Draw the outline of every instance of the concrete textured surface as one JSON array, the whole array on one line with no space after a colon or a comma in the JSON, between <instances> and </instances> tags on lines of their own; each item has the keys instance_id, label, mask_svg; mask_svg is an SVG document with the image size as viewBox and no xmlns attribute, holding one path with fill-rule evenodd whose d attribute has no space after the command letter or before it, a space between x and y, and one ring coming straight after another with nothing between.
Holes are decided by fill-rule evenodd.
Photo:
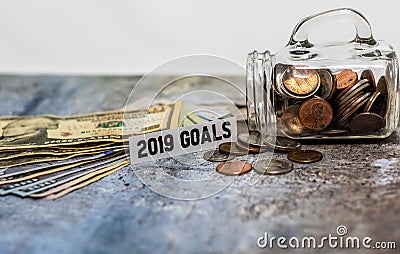
<instances>
[{"instance_id":1,"label":"concrete textured surface","mask_svg":"<svg viewBox=\"0 0 400 254\"><path fill-rule=\"evenodd\" d=\"M263 175L255 184L250 184L247 177L236 177L227 188L210 197L195 201L184 201L167 198L153 191L138 179L138 175L147 175L167 189L174 189L168 179L152 175L152 168L140 167L133 168L127 167L97 182L55 201L24 199L12 196L0 197L0 253L206 253L399 253L400 243L400 129L387 139L378 141L352 142L304 143L302 147L321 151L324 155L323 161L311 164L294 164L294 171L286 175L272 177ZM0 76L0 115L26 115L49 114L66 115L118 109L123 107L130 92L139 77L126 77ZM270 236L300 237L305 236L321 237L335 234L338 225L345 225L348 231L347 236L370 237L375 241L396 241L397 250L378 250L330 248L318 249L280 249L275 245L273 249L262 249L257 246L257 240L266 232ZM207 175L212 165L199 164L192 169L165 168L170 175ZM286 154L274 154L279 158L285 158Z\"/></svg>"}]
</instances>

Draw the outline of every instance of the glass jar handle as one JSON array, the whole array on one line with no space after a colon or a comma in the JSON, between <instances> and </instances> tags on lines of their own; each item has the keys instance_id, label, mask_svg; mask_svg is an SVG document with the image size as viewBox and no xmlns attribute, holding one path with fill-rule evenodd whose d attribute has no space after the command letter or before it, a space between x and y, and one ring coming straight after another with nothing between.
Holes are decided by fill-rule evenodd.
<instances>
[{"instance_id":1,"label":"glass jar handle","mask_svg":"<svg viewBox=\"0 0 400 254\"><path fill-rule=\"evenodd\" d=\"M363 44L372 45L376 45L377 43L373 37L370 24L367 20L362 14L355 10L347 8L341 8L337 9L331 10L307 17L305 18L296 25L293 31L288 45L294 45L298 44L299 46L308 48L314 46L308 39L310 32L317 26L326 23L339 20L343 21L347 21L353 24L356 30L356 37L352 42Z\"/></svg>"}]
</instances>

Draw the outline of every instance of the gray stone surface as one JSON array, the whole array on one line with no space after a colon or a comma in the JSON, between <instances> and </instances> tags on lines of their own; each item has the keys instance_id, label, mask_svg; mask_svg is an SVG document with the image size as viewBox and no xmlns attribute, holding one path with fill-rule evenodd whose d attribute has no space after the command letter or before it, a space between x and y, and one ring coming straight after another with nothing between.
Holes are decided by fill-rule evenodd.
<instances>
[{"instance_id":1,"label":"gray stone surface","mask_svg":"<svg viewBox=\"0 0 400 254\"><path fill-rule=\"evenodd\" d=\"M395 241L400 245L399 215L400 211L400 131L385 140L364 142L305 143L303 147L319 150L325 155L322 161L308 165L294 164L294 171L290 174L273 177L264 176L254 184L250 184L247 176L235 178L229 187L211 197L195 201L181 201L168 198L154 192L142 183L135 174L152 175L152 168L126 168L93 184L54 201L25 199L12 196L0 197L0 253L245 253L399 253L394 250L336 249L326 248L322 250L304 249L259 249L256 240L266 232L271 236L301 237L308 236L320 237L335 234L338 225L345 225L348 230L347 236L370 237L377 241ZM26 115L49 114L66 115L123 108L130 91L139 77L61 77L1 76L0 81L0 115ZM172 174L207 174L207 170L175 169L166 170ZM161 182L167 188L175 188L167 181ZM285 158L285 154L275 154L279 158Z\"/></svg>"}]
</instances>

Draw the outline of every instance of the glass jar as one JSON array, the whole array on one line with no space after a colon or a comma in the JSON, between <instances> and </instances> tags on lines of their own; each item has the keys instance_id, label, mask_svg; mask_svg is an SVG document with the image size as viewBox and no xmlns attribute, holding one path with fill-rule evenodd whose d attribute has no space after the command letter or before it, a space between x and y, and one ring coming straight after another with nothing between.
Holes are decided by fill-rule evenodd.
<instances>
[{"instance_id":1,"label":"glass jar","mask_svg":"<svg viewBox=\"0 0 400 254\"><path fill-rule=\"evenodd\" d=\"M344 8L328 11L305 18L296 25L286 47L274 55L268 51L261 53L254 51L248 55L247 66L247 82L246 86L248 117L249 126L250 130L267 134L275 125L280 133L290 138L297 139L336 139L381 138L387 137L396 130L399 120L399 104L400 96L398 85L398 63L396 54L391 46L381 41L377 41L373 38L370 25L364 16L355 10ZM354 40L347 42L338 42L321 45L314 45L309 39L310 32L318 26L324 24L338 20L345 21L354 25L356 33Z\"/></svg>"}]
</instances>

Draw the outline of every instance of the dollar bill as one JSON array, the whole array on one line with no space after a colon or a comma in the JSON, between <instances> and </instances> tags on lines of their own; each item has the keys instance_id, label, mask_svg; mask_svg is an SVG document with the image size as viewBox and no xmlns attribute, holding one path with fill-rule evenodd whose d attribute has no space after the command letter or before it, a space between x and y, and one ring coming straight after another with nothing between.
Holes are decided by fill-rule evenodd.
<instances>
[{"instance_id":1,"label":"dollar bill","mask_svg":"<svg viewBox=\"0 0 400 254\"><path fill-rule=\"evenodd\" d=\"M59 146L41 147L37 147L39 148L33 147L21 148L15 147L15 149L12 149L0 150L0 157L4 157L8 154L25 152L34 151L39 151L43 149L47 149L56 151L59 150L67 150L80 151L88 149L93 149L108 146L111 144L115 145L124 143L122 139L118 142L114 142L106 141L102 142L84 143L77 145L63 145Z\"/></svg>"},{"instance_id":2,"label":"dollar bill","mask_svg":"<svg viewBox=\"0 0 400 254\"><path fill-rule=\"evenodd\" d=\"M56 183L59 179L79 172L84 173L97 168L101 168L112 165L114 163L119 160L124 159L126 160L126 156L124 154L120 155L106 158L98 161L92 161L85 163L79 163L79 164L67 169L55 171L51 173L39 175L34 177L27 180L21 180L13 183L3 184L0 188L0 195L8 194L20 189L29 189L34 187L38 188L42 187L47 186L52 183Z\"/></svg>"},{"instance_id":3,"label":"dollar bill","mask_svg":"<svg viewBox=\"0 0 400 254\"><path fill-rule=\"evenodd\" d=\"M87 161L92 161L109 156L115 153L124 152L123 148L115 149L95 155L88 155L80 156L67 160L63 160L53 161L36 164L30 164L21 166L6 168L0 170L0 185L4 184L5 182L9 181L18 176L29 174L36 172L40 172L48 169L65 166Z\"/></svg>"},{"instance_id":4,"label":"dollar bill","mask_svg":"<svg viewBox=\"0 0 400 254\"><path fill-rule=\"evenodd\" d=\"M126 136L155 131L168 128L174 128L178 126L178 121L180 112L181 102L172 104L154 107L145 110L127 111L113 111L98 113L73 116L54 116L50 115L34 116L18 116L0 117L0 127L2 131L0 138L0 151L13 150L27 148L39 148L57 146L69 146L87 143L110 141L121 142L123 135Z\"/></svg>"},{"instance_id":5,"label":"dollar bill","mask_svg":"<svg viewBox=\"0 0 400 254\"><path fill-rule=\"evenodd\" d=\"M41 176L46 175L76 167L89 163L95 162L101 160L98 158L91 160L86 160L77 162L63 166L55 167L48 169L41 170L37 172L22 174L15 176L13 176L9 177L5 180L0 181L0 186L8 185L22 182L23 181L28 182L26 183L30 183L33 182L28 180L30 180ZM109 155L112 156L114 155Z\"/></svg>"},{"instance_id":6,"label":"dollar bill","mask_svg":"<svg viewBox=\"0 0 400 254\"><path fill-rule=\"evenodd\" d=\"M57 156L49 156L51 155L24 157L20 157L12 159L6 160L0 160L0 169L8 168L26 165L54 161L61 161L66 160L85 155L95 155L100 154L104 152L104 150L99 150L101 151L83 151L79 153L75 153ZM116 147L115 149L119 150L123 149L121 147ZM114 149L112 148L108 149L105 149L105 151L112 150Z\"/></svg>"},{"instance_id":7,"label":"dollar bill","mask_svg":"<svg viewBox=\"0 0 400 254\"><path fill-rule=\"evenodd\" d=\"M13 194L25 197L53 196L58 197L99 179L129 164L125 154L126 146L126 138L132 135L145 133L178 127L181 113L181 101L172 104L157 106L142 110L135 110L125 111L121 110L99 113L71 116L54 116L50 115L36 116L16 116L0 117L0 127L2 132L0 136L0 195Z\"/></svg>"},{"instance_id":8,"label":"dollar bill","mask_svg":"<svg viewBox=\"0 0 400 254\"><path fill-rule=\"evenodd\" d=\"M5 157L0 157L0 168L3 163L10 165L15 164L18 160L22 159L22 161L26 161L28 165L29 159L42 158L40 162L44 162L43 158L50 157L61 160L69 155L73 155L77 156L87 154L94 154L114 149L123 148L128 148L122 144L113 144L113 143L106 146L102 146L83 150L65 149L55 149L49 148L33 149L26 151L6 153ZM22 165L21 163L17 165ZM9 165L5 167L10 167Z\"/></svg>"},{"instance_id":9,"label":"dollar bill","mask_svg":"<svg viewBox=\"0 0 400 254\"><path fill-rule=\"evenodd\" d=\"M67 155L94 152L98 152L115 149L127 146L122 143L112 143L108 142L107 144L103 144L98 146L90 146L83 149L75 149L68 147L54 147L34 149L25 149L17 151L11 151L0 153L0 162L13 159L24 157L45 156L63 156Z\"/></svg>"},{"instance_id":10,"label":"dollar bill","mask_svg":"<svg viewBox=\"0 0 400 254\"><path fill-rule=\"evenodd\" d=\"M68 182L79 178L94 172L101 173L108 171L108 167L114 164L120 163L127 160L125 156L121 156L115 161L110 164L105 164L101 165L93 166L89 168L84 168L84 170L79 169L69 174L61 174L60 176L48 177L44 182L42 181L39 183L33 183L18 189L14 189L9 193L23 197L29 196L36 193L41 192Z\"/></svg>"},{"instance_id":11,"label":"dollar bill","mask_svg":"<svg viewBox=\"0 0 400 254\"><path fill-rule=\"evenodd\" d=\"M79 178L64 185L60 188L54 191L46 193L46 192L39 194L33 194L29 196L34 198L41 197L45 197L48 199L54 200L62 197L70 193L71 192L84 187L105 177L129 165L129 161L126 161L112 166L111 165L105 173L103 173L93 176L86 175L86 176ZM71 186L70 187L71 184L75 184ZM91 177L88 179L86 178Z\"/></svg>"}]
</instances>

